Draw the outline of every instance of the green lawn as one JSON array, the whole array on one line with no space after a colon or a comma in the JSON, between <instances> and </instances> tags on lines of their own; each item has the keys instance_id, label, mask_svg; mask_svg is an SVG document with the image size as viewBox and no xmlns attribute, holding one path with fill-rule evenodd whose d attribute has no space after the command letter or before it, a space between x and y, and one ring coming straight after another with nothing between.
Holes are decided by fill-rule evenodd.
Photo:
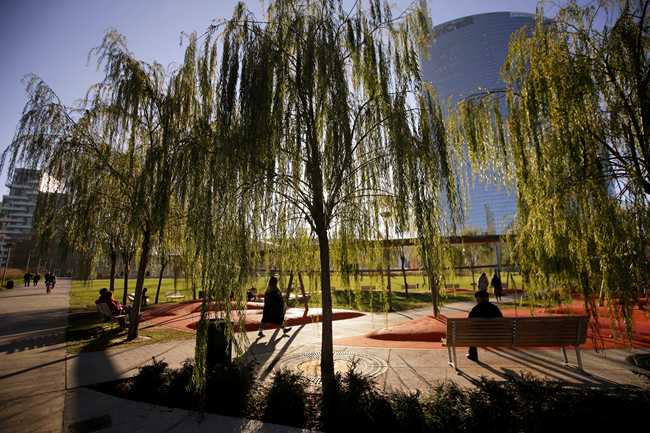
<instances>
[{"instance_id":1,"label":"green lawn","mask_svg":"<svg viewBox=\"0 0 650 433\"><path fill-rule=\"evenodd\" d=\"M70 297L70 310L82 310L95 309L95 301L98 297L100 288L109 288L109 279L85 280L73 280L71 284ZM166 292L174 292L174 282L172 278L162 279L159 302L167 302L165 296ZM145 278L144 287L149 288L147 292L150 303L153 303L158 282L158 278ZM184 280L180 279L177 282L177 290L181 293L185 295L185 299L192 299L191 289L186 289ZM115 298L121 302L123 291L123 279L118 279L115 283ZM128 293L133 293L135 290L136 279L130 279L128 284Z\"/></svg>"},{"instance_id":2,"label":"green lawn","mask_svg":"<svg viewBox=\"0 0 650 433\"><path fill-rule=\"evenodd\" d=\"M384 307L384 293L387 282L386 278L382 279L378 276L364 276L351 281L352 291L347 290L349 285L342 283L340 274L333 273L331 282L334 292L334 306L340 308L355 308L367 311L381 311ZM398 311L427 305L431 304L429 290L424 279L421 275L413 274L407 274L407 281L411 296L407 298L404 291L402 275L393 273L391 280L392 289L394 294L393 301L393 308ZM70 307L71 311L84 310L94 310L97 297L100 289L109 286L109 281L105 279L84 281L73 281L70 293ZM163 278L161 286L159 303L171 302L166 299L166 293L177 291L185 295L184 301L192 299L191 289L187 288L184 279L178 279L174 289L174 280L170 278ZM306 291L311 294L310 305L315 307L320 305L320 284L317 275L311 279L305 274L303 278ZM457 276L445 282L447 284L459 284L460 288L471 289L472 280L471 275ZM452 289L443 292L443 302L450 302L467 299L467 295L461 292L455 293ZM145 282L150 303L153 304L158 281L157 278L146 278ZM257 277L254 284L258 293L263 293L266 287L268 277ZM121 302L123 291L123 280L117 279L115 285L115 297ZM129 279L129 293L133 293L135 288L135 279ZM288 283L288 277L281 278L280 287L285 287ZM521 287L521 276L515 275L516 287ZM293 284L294 290L298 290L298 282L296 277ZM359 291L363 285L367 290ZM507 278L504 272L503 279ZM475 279L481 274L476 274Z\"/></svg>"},{"instance_id":3,"label":"green lawn","mask_svg":"<svg viewBox=\"0 0 650 433\"><path fill-rule=\"evenodd\" d=\"M76 353L84 351L96 351L114 347L127 345L131 347L165 341L195 338L194 334L162 327L140 327L138 340L126 341L127 329L122 329L115 323L104 322L97 313L87 311L69 314L68 325L66 329L66 346L68 353Z\"/></svg>"}]
</instances>

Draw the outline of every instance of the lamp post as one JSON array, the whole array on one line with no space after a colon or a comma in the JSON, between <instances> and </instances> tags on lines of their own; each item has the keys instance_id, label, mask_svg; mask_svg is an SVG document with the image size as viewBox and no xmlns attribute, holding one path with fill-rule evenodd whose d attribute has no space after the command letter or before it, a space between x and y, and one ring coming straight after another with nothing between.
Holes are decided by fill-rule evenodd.
<instances>
[{"instance_id":1,"label":"lamp post","mask_svg":"<svg viewBox=\"0 0 650 433\"><path fill-rule=\"evenodd\" d=\"M388 243L389 239L388 224L388 219L391 215L391 212L385 211L380 214L384 220L385 226L385 243L386 241L385 250L385 257L387 269L387 281L388 303L389 311L393 311L392 306L392 293L391 280L390 257L389 245Z\"/></svg>"}]
</instances>

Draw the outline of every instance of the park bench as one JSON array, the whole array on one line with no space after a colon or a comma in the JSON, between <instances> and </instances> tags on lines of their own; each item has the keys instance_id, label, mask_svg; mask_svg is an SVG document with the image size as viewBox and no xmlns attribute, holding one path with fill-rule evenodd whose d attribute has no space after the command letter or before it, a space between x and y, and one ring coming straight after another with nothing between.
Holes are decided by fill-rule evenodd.
<instances>
[{"instance_id":1,"label":"park bench","mask_svg":"<svg viewBox=\"0 0 650 433\"><path fill-rule=\"evenodd\" d=\"M361 291L373 291L377 288L373 285L361 285L360 288Z\"/></svg>"},{"instance_id":2,"label":"park bench","mask_svg":"<svg viewBox=\"0 0 650 433\"><path fill-rule=\"evenodd\" d=\"M568 359L565 346L575 346L578 369L584 370L579 345L586 343L588 316L562 316L560 317L481 318L447 318L447 339L442 341L448 346L449 364L458 370L456 347L531 347L560 346L564 359L564 364L568 366Z\"/></svg>"},{"instance_id":3,"label":"park bench","mask_svg":"<svg viewBox=\"0 0 650 433\"><path fill-rule=\"evenodd\" d=\"M114 322L119 324L120 326L125 325L128 320L128 315L124 314L118 315L113 315L108 304L101 302L96 304L97 310L104 320Z\"/></svg>"},{"instance_id":4,"label":"park bench","mask_svg":"<svg viewBox=\"0 0 650 433\"><path fill-rule=\"evenodd\" d=\"M406 289L404 290L411 289L418 289L419 287L419 283L415 283L417 284L403 284L401 285L402 289Z\"/></svg>"},{"instance_id":5,"label":"park bench","mask_svg":"<svg viewBox=\"0 0 650 433\"><path fill-rule=\"evenodd\" d=\"M165 294L167 300L179 300L184 299L185 295L179 292L167 292L166 295Z\"/></svg>"},{"instance_id":6,"label":"park bench","mask_svg":"<svg viewBox=\"0 0 650 433\"><path fill-rule=\"evenodd\" d=\"M293 293L289 295L288 301L294 301L300 303L304 303L309 302L311 296L307 294L303 296L304 295L300 295L294 294Z\"/></svg>"},{"instance_id":7,"label":"park bench","mask_svg":"<svg viewBox=\"0 0 650 433\"><path fill-rule=\"evenodd\" d=\"M135 300L135 293L130 293L127 296L127 298L132 304ZM142 304L147 305L149 304L149 299L147 295L146 295L143 297L144 303Z\"/></svg>"}]
</instances>

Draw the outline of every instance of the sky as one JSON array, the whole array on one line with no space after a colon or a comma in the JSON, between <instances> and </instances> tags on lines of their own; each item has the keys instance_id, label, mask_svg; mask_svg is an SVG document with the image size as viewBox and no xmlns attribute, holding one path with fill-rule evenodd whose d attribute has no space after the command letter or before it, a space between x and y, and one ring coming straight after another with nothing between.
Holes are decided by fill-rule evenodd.
<instances>
[{"instance_id":1,"label":"sky","mask_svg":"<svg viewBox=\"0 0 650 433\"><path fill-rule=\"evenodd\" d=\"M125 36L130 50L139 58L148 62L156 61L166 66L182 60L181 33L202 32L216 19L230 17L237 0L0 0L0 149L4 150L13 138L26 98L22 78L28 74L36 74L48 84L65 104L71 104L84 96L89 86L102 78L93 60L88 59L89 51L100 44L105 32L114 28ZM538 0L427 0L434 25L472 14L502 11L535 12ZM262 17L263 3L258 0L248 0L246 5ZM412 0L392 0L395 10L404 10ZM0 193L6 193L6 170L0 174ZM345 0L352 5L354 0Z\"/></svg>"}]
</instances>

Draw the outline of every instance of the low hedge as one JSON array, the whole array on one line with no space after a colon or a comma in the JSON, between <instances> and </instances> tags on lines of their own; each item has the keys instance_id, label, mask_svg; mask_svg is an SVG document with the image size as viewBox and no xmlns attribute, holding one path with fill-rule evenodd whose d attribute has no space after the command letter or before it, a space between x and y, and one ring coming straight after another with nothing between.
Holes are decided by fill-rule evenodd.
<instances>
[{"instance_id":1,"label":"low hedge","mask_svg":"<svg viewBox=\"0 0 650 433\"><path fill-rule=\"evenodd\" d=\"M637 425L643 425L650 407L650 391L627 386L579 386L527 376L513 377L505 381L496 381L482 378L472 387L464 388L452 382L439 383L425 392L387 392L380 390L373 380L359 372L354 365L346 373L337 376L335 395L325 405L318 389L314 389L300 373L283 369L276 372L268 382L262 383L255 378L253 365L240 362L217 366L209 373L201 399L192 382L193 364L188 359L180 369L169 369L166 363L154 360L153 364L141 368L137 376L118 385L102 386L100 390L128 398L185 409L195 409L218 414L251 418L274 423L333 432L349 432L370 431L374 433L494 432L504 433L566 431L631 431Z\"/></svg>"}]
</instances>

